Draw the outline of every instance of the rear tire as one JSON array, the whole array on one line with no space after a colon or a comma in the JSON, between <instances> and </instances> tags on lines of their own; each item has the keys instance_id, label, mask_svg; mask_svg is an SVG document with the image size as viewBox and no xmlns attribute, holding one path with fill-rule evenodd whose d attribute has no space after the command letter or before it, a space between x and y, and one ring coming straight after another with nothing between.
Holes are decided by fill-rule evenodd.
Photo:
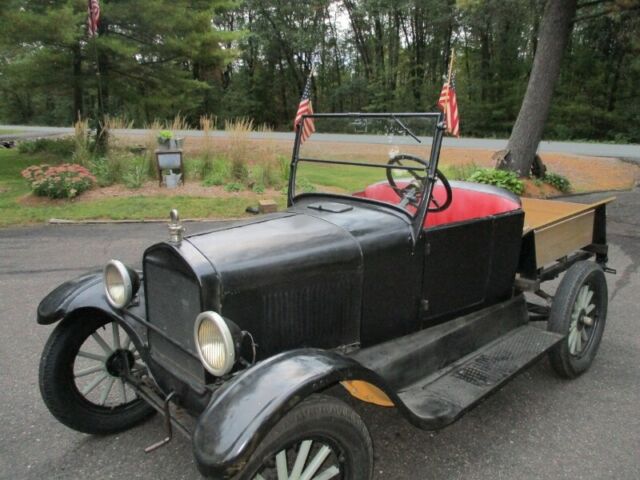
<instances>
[{"instance_id":1,"label":"rear tire","mask_svg":"<svg viewBox=\"0 0 640 480\"><path fill-rule=\"evenodd\" d=\"M265 480L287 478L317 478L335 480L370 480L373 472L373 452L371 439L365 424L353 409L343 402L333 397L315 394L305 400L283 417L257 448L243 472L238 478L244 480ZM295 465L300 461L303 471L297 471L298 475L294 475ZM322 457L324 451L325 457L313 471L313 463Z\"/></svg>"},{"instance_id":2,"label":"rear tire","mask_svg":"<svg viewBox=\"0 0 640 480\"><path fill-rule=\"evenodd\" d=\"M556 292L552 305L548 323L548 330L554 332L566 335L565 339L551 349L549 353L550 363L557 374L564 378L575 378L589 369L597 353L603 334L606 321L608 301L608 289L604 273L601 267L593 262L581 261L569 268L562 280Z\"/></svg>"},{"instance_id":3,"label":"rear tire","mask_svg":"<svg viewBox=\"0 0 640 480\"><path fill-rule=\"evenodd\" d=\"M46 343L41 359L39 373L39 384L42 397L50 412L62 423L68 427L84 433L95 434L109 434L125 430L141 422L154 413L154 409L141 399L114 373L116 359L107 353L106 347L117 350L114 346L116 336L119 349L127 358L131 358L133 368L145 368L138 359L134 359L137 354L133 343L124 330L109 317L88 313L83 316L77 316L63 320L54 330ZM100 344L87 347L87 340L94 334L98 334L104 343L104 352L100 351ZM79 358L88 362L79 369ZM113 340L110 344L106 334L113 334ZM109 364L107 358L113 358Z\"/></svg>"}]
</instances>

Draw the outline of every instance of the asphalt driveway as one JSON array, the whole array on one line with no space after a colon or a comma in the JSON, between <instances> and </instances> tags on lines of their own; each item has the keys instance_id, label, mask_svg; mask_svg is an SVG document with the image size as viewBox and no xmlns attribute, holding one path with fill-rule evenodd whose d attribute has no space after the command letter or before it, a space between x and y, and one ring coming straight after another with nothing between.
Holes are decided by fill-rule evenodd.
<instances>
[{"instance_id":1,"label":"asphalt driveway","mask_svg":"<svg viewBox=\"0 0 640 480\"><path fill-rule=\"evenodd\" d=\"M617 276L609 276L610 304L607 329L596 361L589 373L574 381L562 381L552 374L545 361L541 361L453 425L439 432L423 432L407 424L393 409L377 408L346 399L354 404L372 432L376 455L375 463L376 479L601 479L640 479L640 278L640 190L619 194L619 201L609 209L610 266L618 270ZM152 454L144 454L143 448L163 437L162 421L157 417L125 433L108 437L94 437L74 432L59 424L47 411L39 396L37 376L40 353L52 327L37 326L33 317L38 301L51 289L64 280L100 266L113 257L138 266L144 246L167 237L164 224L131 224L127 225L43 226L0 230L0 479L114 479L136 478L164 480L199 479L192 457L190 443L181 437ZM207 224L188 224L190 231L206 228Z\"/></svg>"}]
</instances>

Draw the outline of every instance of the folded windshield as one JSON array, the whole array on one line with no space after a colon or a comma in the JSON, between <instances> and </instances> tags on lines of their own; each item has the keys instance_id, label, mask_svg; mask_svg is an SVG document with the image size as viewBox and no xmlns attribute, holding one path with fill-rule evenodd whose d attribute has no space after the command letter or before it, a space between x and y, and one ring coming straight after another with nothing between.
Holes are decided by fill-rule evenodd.
<instances>
[{"instance_id":1,"label":"folded windshield","mask_svg":"<svg viewBox=\"0 0 640 480\"><path fill-rule=\"evenodd\" d=\"M363 197L400 206L413 213L420 198L426 176L439 114L321 114L306 117L305 133L298 136L294 153L295 169L294 194L316 192Z\"/></svg>"}]
</instances>

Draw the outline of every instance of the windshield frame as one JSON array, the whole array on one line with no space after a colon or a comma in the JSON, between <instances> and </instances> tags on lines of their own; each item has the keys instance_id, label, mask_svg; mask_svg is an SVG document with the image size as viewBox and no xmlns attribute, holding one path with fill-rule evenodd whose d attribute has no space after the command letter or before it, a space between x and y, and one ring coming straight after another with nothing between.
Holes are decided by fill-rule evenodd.
<instances>
[{"instance_id":1,"label":"windshield frame","mask_svg":"<svg viewBox=\"0 0 640 480\"><path fill-rule=\"evenodd\" d=\"M382 205L389 208L402 211L411 218L414 244L419 235L427 214L427 210L436 180L436 175L445 127L443 112L412 113L404 112L402 113L319 113L302 115L297 125L291 161L287 199L288 207L293 206L296 199L306 194L296 194L295 189L298 163L302 162L340 165L361 166L365 168L389 168L384 164L376 163L334 160L326 160L304 157L300 157L302 123L308 118L390 119L396 121L410 137L416 139L417 143L423 143L402 123L401 119L409 117L432 118L436 120L430 150L425 158L429 158L426 179L423 186L421 200L414 215L404 209L389 203L337 193L319 193L315 194L341 198L358 199L376 205ZM425 171L423 167L407 167L393 166L394 170L419 171ZM425 150L429 150L426 143Z\"/></svg>"}]
</instances>

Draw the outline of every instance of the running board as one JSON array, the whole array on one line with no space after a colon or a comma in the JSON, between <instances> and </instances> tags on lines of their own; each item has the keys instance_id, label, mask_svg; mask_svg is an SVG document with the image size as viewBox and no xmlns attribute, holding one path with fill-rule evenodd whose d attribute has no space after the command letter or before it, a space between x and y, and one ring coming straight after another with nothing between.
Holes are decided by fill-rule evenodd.
<instances>
[{"instance_id":1,"label":"running board","mask_svg":"<svg viewBox=\"0 0 640 480\"><path fill-rule=\"evenodd\" d=\"M441 428L453 422L487 396L496 391L518 373L538 359L548 350L564 338L562 335L546 331L530 325L525 325L514 330L434 374L423 379L398 392L398 396L415 417L413 422L422 428L430 430Z\"/></svg>"}]
</instances>

